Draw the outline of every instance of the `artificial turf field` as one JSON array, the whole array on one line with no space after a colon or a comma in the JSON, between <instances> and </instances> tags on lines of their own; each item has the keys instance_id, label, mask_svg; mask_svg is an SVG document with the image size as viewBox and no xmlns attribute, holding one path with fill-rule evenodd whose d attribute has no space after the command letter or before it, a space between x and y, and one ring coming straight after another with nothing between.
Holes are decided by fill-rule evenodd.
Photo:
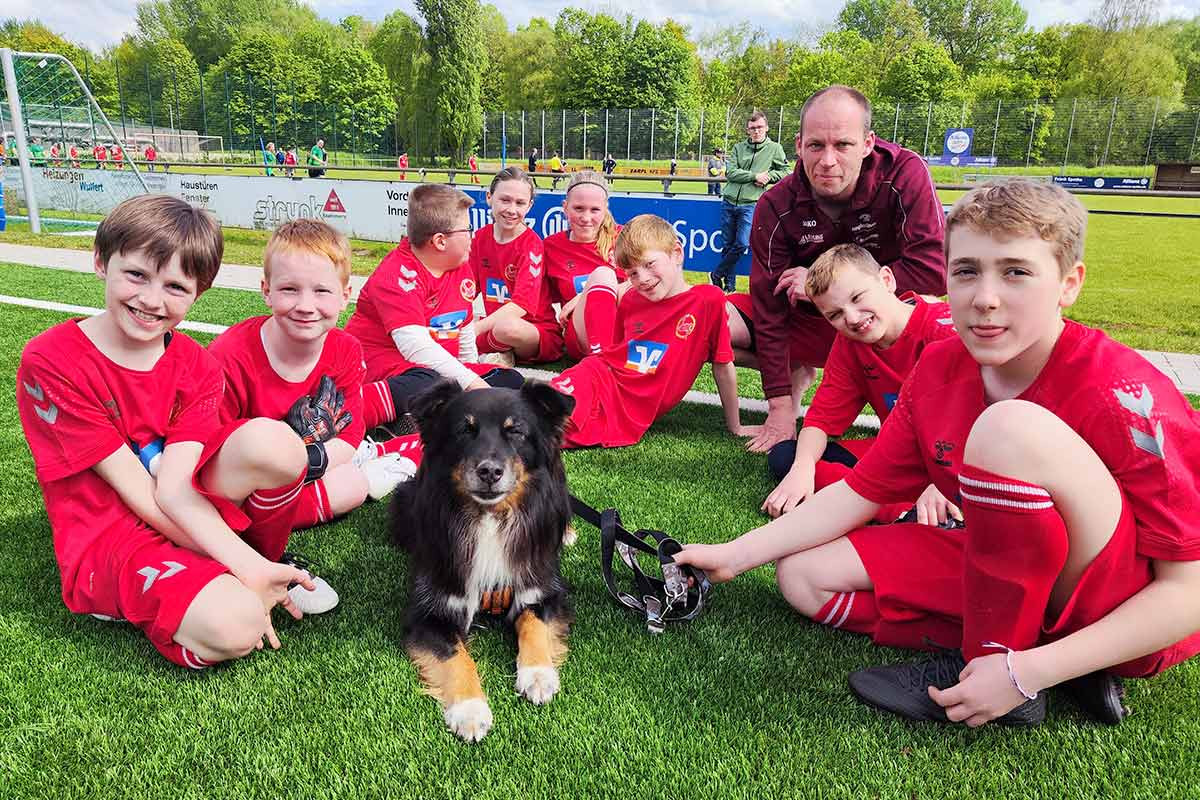
<instances>
[{"instance_id":1,"label":"artificial turf field","mask_svg":"<svg viewBox=\"0 0 1200 800\"><path fill-rule=\"evenodd\" d=\"M856 668L910 657L800 620L783 604L767 567L716 588L704 616L652 639L637 618L608 599L599 574L596 530L581 524L579 543L563 556L578 616L562 671L563 691L551 704L537 709L513 694L515 643L497 629L478 632L471 644L496 720L492 731L479 746L462 745L445 729L433 700L423 696L399 645L406 558L386 543L386 505L369 504L336 524L296 534L294 547L317 561L344 601L332 614L295 622L277 615L284 647L197 675L170 665L134 629L70 615L61 603L49 528L15 410L9 402L0 413L0 644L0 797L72 797L361 796L503 798L558 796L617 797L1189 797L1200 783L1200 666L1190 662L1152 680L1128 684L1133 717L1114 730L1093 725L1052 693L1048 723L1033 731L947 728L903 723L860 706L845 687L845 675ZM571 489L594 504L616 503L632 526L661 528L687 541L723 541L762 522L756 510L769 487L762 462L724 432L718 409L683 404L634 448L566 453ZM1200 353L1195 281L1200 227L1196 221L1092 218L1088 283L1073 316L1109 328L1118 339L1139 347ZM0 293L99 307L102 288L91 276L0 264ZM15 397L14 374L24 342L67 315L2 304L0 316L0 397ZM190 319L227 325L263 310L255 294L214 289L199 300ZM758 395L757 382L743 371L742 395ZM696 387L713 391L706 373Z\"/></svg>"}]
</instances>

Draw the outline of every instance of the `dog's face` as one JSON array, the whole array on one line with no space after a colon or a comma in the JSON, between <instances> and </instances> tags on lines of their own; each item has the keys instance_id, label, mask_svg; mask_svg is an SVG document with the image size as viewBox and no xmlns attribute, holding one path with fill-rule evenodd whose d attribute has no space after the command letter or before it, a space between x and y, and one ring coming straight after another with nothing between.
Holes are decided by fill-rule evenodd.
<instances>
[{"instance_id":1,"label":"dog's face","mask_svg":"<svg viewBox=\"0 0 1200 800\"><path fill-rule=\"evenodd\" d=\"M413 402L413 407L425 448L425 464L439 464L438 474L450 474L459 495L486 510L518 504L532 472L558 459L562 428L575 401L543 383L529 382L521 390L487 389L464 392L457 383L447 381L438 384Z\"/></svg>"}]
</instances>

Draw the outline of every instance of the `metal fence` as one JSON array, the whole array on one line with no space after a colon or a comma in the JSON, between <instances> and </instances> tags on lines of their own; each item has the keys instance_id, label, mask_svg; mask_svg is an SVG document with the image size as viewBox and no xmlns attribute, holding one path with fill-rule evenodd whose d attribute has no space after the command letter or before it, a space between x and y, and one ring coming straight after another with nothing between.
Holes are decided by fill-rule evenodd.
<instances>
[{"instance_id":1,"label":"metal fence","mask_svg":"<svg viewBox=\"0 0 1200 800\"><path fill-rule=\"evenodd\" d=\"M153 142L161 158L184 160L258 160L261 144L274 140L278 148L296 146L300 160L317 139L324 139L333 163L346 165L393 164L398 153L407 151L413 166L461 162L466 156L445 151L430 113L384 120L361 120L355 108L307 100L301 86L229 73L180 74L173 69L131 68L117 64L114 81L90 87L127 146ZM945 128L974 127L974 155L995 157L1000 165L1049 166L1138 166L1163 161L1185 162L1200 159L1200 99L1172 102L1151 98L980 101L962 103L875 103L873 127L879 135L926 155L940 155ZM482 114L482 130L474 148L483 159L526 159L534 146L543 160L557 152L569 162L598 163L609 153L620 162L669 161L694 162L717 147L727 150L742 138L751 107L693 109L626 109L490 111ZM49 68L26 64L21 91L29 133L53 141L95 142L106 138L86 107ZM799 126L799 105L765 109L772 138L789 144Z\"/></svg>"}]
</instances>

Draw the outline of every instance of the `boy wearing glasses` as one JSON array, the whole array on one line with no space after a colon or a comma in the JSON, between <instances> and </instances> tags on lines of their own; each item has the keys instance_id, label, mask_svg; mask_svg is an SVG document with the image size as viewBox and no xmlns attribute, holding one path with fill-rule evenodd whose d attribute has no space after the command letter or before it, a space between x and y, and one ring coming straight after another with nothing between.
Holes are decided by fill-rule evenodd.
<instances>
[{"instance_id":1,"label":"boy wearing glasses","mask_svg":"<svg viewBox=\"0 0 1200 800\"><path fill-rule=\"evenodd\" d=\"M465 389L483 388L489 385L517 388L523 383L519 372L478 363L473 308L477 287L468 261L472 236L468 212L474 201L464 193L446 185L428 184L415 188L410 194L407 236L380 263L362 289L346 330L362 343L366 365L363 392L367 428L393 421L399 415L407 412L409 399L442 378L456 380Z\"/></svg>"}]
</instances>

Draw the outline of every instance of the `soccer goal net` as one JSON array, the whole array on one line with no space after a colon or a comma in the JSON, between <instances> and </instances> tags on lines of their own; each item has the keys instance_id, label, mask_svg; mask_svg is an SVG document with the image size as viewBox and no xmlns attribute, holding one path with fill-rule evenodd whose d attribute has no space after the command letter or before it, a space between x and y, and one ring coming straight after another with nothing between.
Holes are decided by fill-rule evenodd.
<instances>
[{"instance_id":1,"label":"soccer goal net","mask_svg":"<svg viewBox=\"0 0 1200 800\"><path fill-rule=\"evenodd\" d=\"M84 233L125 198L153 191L137 162L143 147L138 132L114 128L72 63L62 55L20 52L0 47L0 64L4 72L3 93L0 97L0 139L3 143L3 195L8 225L28 225L33 232ZM202 144L212 146L193 133L189 142L182 132L175 132L174 148L186 143L199 150Z\"/></svg>"}]
</instances>

